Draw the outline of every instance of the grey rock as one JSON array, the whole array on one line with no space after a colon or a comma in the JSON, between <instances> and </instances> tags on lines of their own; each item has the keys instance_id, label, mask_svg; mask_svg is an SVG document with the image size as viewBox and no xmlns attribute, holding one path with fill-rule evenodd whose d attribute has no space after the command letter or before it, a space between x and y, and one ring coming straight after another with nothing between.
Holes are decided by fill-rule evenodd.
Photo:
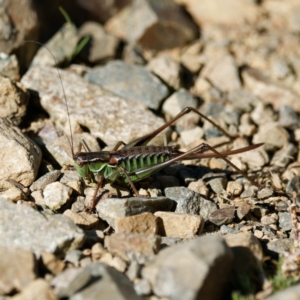
<instances>
[{"instance_id":1,"label":"grey rock","mask_svg":"<svg viewBox=\"0 0 300 300\"><path fill-rule=\"evenodd\" d=\"M99 138L107 144L113 146L119 141L129 142L134 139L145 135L163 125L163 121L146 109L145 105L132 100L125 100L103 89L96 85L90 84L76 74L60 70L60 72L67 99L72 100L68 103L73 130L79 129L79 125L87 128L95 138ZM66 126L67 133L69 136L68 122L63 93L57 73L57 69L44 67L30 68L28 72L23 76L21 81L25 87L38 92L43 107L49 114L54 122L58 125ZM152 143L163 144L163 135L159 135ZM67 139L64 144L69 148ZM143 99L145 91L143 90Z\"/></svg>"},{"instance_id":2,"label":"grey rock","mask_svg":"<svg viewBox=\"0 0 300 300\"><path fill-rule=\"evenodd\" d=\"M117 37L130 43L138 44L144 48L159 50L168 49L182 46L193 40L196 36L196 28L192 21L183 13L178 4L170 0L166 0L158 4L156 1L135 0L126 3L129 4L107 21L104 27L108 32Z\"/></svg>"},{"instance_id":3,"label":"grey rock","mask_svg":"<svg viewBox=\"0 0 300 300\"><path fill-rule=\"evenodd\" d=\"M138 295L147 295L151 294L151 286L149 282L145 279L139 279L136 283L135 281L134 288L135 290Z\"/></svg>"},{"instance_id":4,"label":"grey rock","mask_svg":"<svg viewBox=\"0 0 300 300\"><path fill-rule=\"evenodd\" d=\"M234 206L232 206L228 207L222 208L212 212L211 213L209 217L209 221L218 226L224 225L231 223L232 223L233 220L235 215L235 210Z\"/></svg>"},{"instance_id":5,"label":"grey rock","mask_svg":"<svg viewBox=\"0 0 300 300\"><path fill-rule=\"evenodd\" d=\"M70 219L62 215L43 215L30 207L25 205L16 205L1 197L0 202L0 246L30 250L34 252L37 256L43 251L59 255L63 255L69 251L81 247L85 239L85 236L82 230L76 226ZM14 220L8 223L7 220Z\"/></svg>"},{"instance_id":6,"label":"grey rock","mask_svg":"<svg viewBox=\"0 0 300 300\"><path fill-rule=\"evenodd\" d=\"M275 57L271 62L271 69L276 78L280 79L284 79L286 77L291 73L291 71L286 60L282 57Z\"/></svg>"},{"instance_id":7,"label":"grey rock","mask_svg":"<svg viewBox=\"0 0 300 300\"><path fill-rule=\"evenodd\" d=\"M21 249L14 249L6 247L0 247L0 269L2 270L0 273L0 295L9 294L15 291L20 291L24 288L37 277L37 263L33 253L29 251L25 251Z\"/></svg>"},{"instance_id":8,"label":"grey rock","mask_svg":"<svg viewBox=\"0 0 300 300\"><path fill-rule=\"evenodd\" d=\"M116 218L135 215L140 214L144 212L151 212L153 213L157 211L170 211L174 205L174 201L171 200L165 197L149 198L137 198L133 197L125 199L115 198L111 198L105 199L101 201L97 204L96 209L100 217L106 221L114 228Z\"/></svg>"},{"instance_id":9,"label":"grey rock","mask_svg":"<svg viewBox=\"0 0 300 300\"><path fill-rule=\"evenodd\" d=\"M249 91L242 89L237 89L239 90L234 90L229 93L228 98L234 108L245 112L251 112L253 108L253 107L259 100L254 94Z\"/></svg>"},{"instance_id":10,"label":"grey rock","mask_svg":"<svg viewBox=\"0 0 300 300\"><path fill-rule=\"evenodd\" d=\"M257 194L257 198L261 200L261 199L265 199L270 197L273 196L274 192L273 189L268 188L264 188L260 190L258 190Z\"/></svg>"},{"instance_id":11,"label":"grey rock","mask_svg":"<svg viewBox=\"0 0 300 300\"><path fill-rule=\"evenodd\" d=\"M1 156L0 181L0 185L2 188L11 186L6 179L12 179L26 187L32 184L37 174L41 160L41 152L38 146L24 135L21 130L15 127L6 119L0 118L0 150ZM13 155L13 153L18 153L18 155Z\"/></svg>"},{"instance_id":12,"label":"grey rock","mask_svg":"<svg viewBox=\"0 0 300 300\"><path fill-rule=\"evenodd\" d=\"M88 21L83 24L79 29L78 34L79 38L83 38L89 36L91 39L90 47L85 47L80 54L80 56L87 57L89 62L93 64L96 64L104 60L106 60L115 56L117 48L119 44L119 40L114 36L106 33L102 25L97 22Z\"/></svg>"},{"instance_id":13,"label":"grey rock","mask_svg":"<svg viewBox=\"0 0 300 300\"><path fill-rule=\"evenodd\" d=\"M69 23L65 23L61 29L44 45L47 47L41 47L35 56L30 66L57 66L66 61L71 60L72 56L74 53L77 45L78 39L77 31L74 25ZM68 43L63 42L67 39Z\"/></svg>"},{"instance_id":14,"label":"grey rock","mask_svg":"<svg viewBox=\"0 0 300 300\"><path fill-rule=\"evenodd\" d=\"M188 106L196 109L198 106L198 100L193 96L185 89L181 88L166 99L162 107L162 111L166 114L173 118L178 114L185 108ZM197 123L198 123L200 119L199 115L192 112L184 116L175 122L177 130L180 132L189 129L194 128Z\"/></svg>"},{"instance_id":15,"label":"grey rock","mask_svg":"<svg viewBox=\"0 0 300 300\"><path fill-rule=\"evenodd\" d=\"M187 299L197 299L199 294L204 299L221 299L222 295L232 267L233 255L231 251L222 238L216 235L210 235L197 238L185 243L164 249L157 255L155 259L146 266L142 271L142 276L148 280L151 284L155 294L160 297L166 297L172 300Z\"/></svg>"},{"instance_id":16,"label":"grey rock","mask_svg":"<svg viewBox=\"0 0 300 300\"><path fill-rule=\"evenodd\" d=\"M220 230L221 234L225 235L226 234L235 234L239 232L239 231L226 225L221 225Z\"/></svg>"},{"instance_id":17,"label":"grey rock","mask_svg":"<svg viewBox=\"0 0 300 300\"><path fill-rule=\"evenodd\" d=\"M287 238L283 239L280 239L272 240L267 243L267 249L272 252L274 252L278 254L282 254L285 252L290 252L293 248L293 243L294 245L293 239Z\"/></svg>"},{"instance_id":18,"label":"grey rock","mask_svg":"<svg viewBox=\"0 0 300 300\"><path fill-rule=\"evenodd\" d=\"M82 251L80 250L75 249L67 253L66 258L65 256L65 261L72 263L75 267L78 267L79 266L79 262L82 256Z\"/></svg>"},{"instance_id":19,"label":"grey rock","mask_svg":"<svg viewBox=\"0 0 300 300\"><path fill-rule=\"evenodd\" d=\"M78 291L70 297L70 300L82 300L87 299L94 300L98 299L101 300L108 299L125 300L129 299L136 300L142 300L142 298L136 294L132 285L127 277L113 268L104 264L100 263L94 263L85 267L83 271L91 274L91 280L87 286Z\"/></svg>"},{"instance_id":20,"label":"grey rock","mask_svg":"<svg viewBox=\"0 0 300 300\"><path fill-rule=\"evenodd\" d=\"M294 300L298 300L300 296L300 284L296 284L296 285L289 287L281 291L277 292L266 299L267 300L280 300L285 299Z\"/></svg>"},{"instance_id":21,"label":"grey rock","mask_svg":"<svg viewBox=\"0 0 300 300\"><path fill-rule=\"evenodd\" d=\"M283 127L293 130L294 130L300 126L300 122L298 114L290 107L285 105L284 105L280 107L279 114L279 124Z\"/></svg>"},{"instance_id":22,"label":"grey rock","mask_svg":"<svg viewBox=\"0 0 300 300\"><path fill-rule=\"evenodd\" d=\"M242 192L241 197L242 198L248 198L255 197L257 195L258 189L256 186L251 186L249 187Z\"/></svg>"},{"instance_id":23,"label":"grey rock","mask_svg":"<svg viewBox=\"0 0 300 300\"><path fill-rule=\"evenodd\" d=\"M135 260L132 260L130 263L128 268L126 272L127 277L131 280L129 281L134 281L135 279L139 277L141 269L141 265Z\"/></svg>"},{"instance_id":24,"label":"grey rock","mask_svg":"<svg viewBox=\"0 0 300 300\"><path fill-rule=\"evenodd\" d=\"M51 280L51 284L54 288L55 294L56 294L58 298L70 297L71 296L81 289L85 287L92 280L93 276L90 271L87 270L82 268L70 268L65 270L56 276Z\"/></svg>"},{"instance_id":25,"label":"grey rock","mask_svg":"<svg viewBox=\"0 0 300 300\"><path fill-rule=\"evenodd\" d=\"M136 65L130 65L118 60L107 63L104 67L96 67L87 74L87 78L90 82L98 85L105 89L110 91L117 95L126 99L134 100L138 102L142 102L150 108L154 109L158 109L162 100L169 95L168 88L155 76L144 67Z\"/></svg>"},{"instance_id":26,"label":"grey rock","mask_svg":"<svg viewBox=\"0 0 300 300\"><path fill-rule=\"evenodd\" d=\"M293 177L288 183L286 187L286 191L287 193L291 193L296 192L296 201L299 205L300 201L300 175L296 175L298 176Z\"/></svg>"},{"instance_id":27,"label":"grey rock","mask_svg":"<svg viewBox=\"0 0 300 300\"><path fill-rule=\"evenodd\" d=\"M34 182L30 187L30 190L33 191L42 190L49 184L56 181L60 175L62 173L58 170L54 170L54 171L47 173Z\"/></svg>"},{"instance_id":28,"label":"grey rock","mask_svg":"<svg viewBox=\"0 0 300 300\"><path fill-rule=\"evenodd\" d=\"M177 204L175 212L179 213L190 214L194 214L199 215L205 219L203 220L207 220L211 212L217 209L216 204L200 196L200 195L189 189L184 187L174 187L165 189L165 194L167 198L174 200Z\"/></svg>"},{"instance_id":29,"label":"grey rock","mask_svg":"<svg viewBox=\"0 0 300 300\"><path fill-rule=\"evenodd\" d=\"M63 174L62 178L60 180L61 183L66 184L67 184L71 182L80 181L81 178L79 174L76 170L66 170Z\"/></svg>"},{"instance_id":30,"label":"grey rock","mask_svg":"<svg viewBox=\"0 0 300 300\"><path fill-rule=\"evenodd\" d=\"M289 212L278 212L279 222L279 226L281 229L285 231L289 231L293 229L293 227L291 215Z\"/></svg>"},{"instance_id":31,"label":"grey rock","mask_svg":"<svg viewBox=\"0 0 300 300\"><path fill-rule=\"evenodd\" d=\"M17 58L15 54L11 55L7 55L6 53L1 52L0 55L0 75L8 78L13 81L19 81L20 77L19 70L19 64Z\"/></svg>"},{"instance_id":32,"label":"grey rock","mask_svg":"<svg viewBox=\"0 0 300 300\"><path fill-rule=\"evenodd\" d=\"M209 174L205 174L202 178L206 184L210 186L213 191L217 194L219 194L223 192L226 188L227 182L226 174L222 173L207 173Z\"/></svg>"}]
</instances>

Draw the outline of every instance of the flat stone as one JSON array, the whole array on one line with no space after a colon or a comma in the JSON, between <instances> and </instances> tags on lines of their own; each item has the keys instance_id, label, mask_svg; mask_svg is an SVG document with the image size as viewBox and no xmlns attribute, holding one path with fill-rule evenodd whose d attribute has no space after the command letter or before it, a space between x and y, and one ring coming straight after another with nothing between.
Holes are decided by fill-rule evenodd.
<instances>
[{"instance_id":1,"label":"flat stone","mask_svg":"<svg viewBox=\"0 0 300 300\"><path fill-rule=\"evenodd\" d=\"M56 300L57 298L53 290L48 282L41 278L39 278L30 283L18 294L10 298L13 300L41 300L39 299L48 300Z\"/></svg>"},{"instance_id":2,"label":"flat stone","mask_svg":"<svg viewBox=\"0 0 300 300\"><path fill-rule=\"evenodd\" d=\"M111 198L105 199L101 201L97 204L96 209L100 217L106 221L114 228L115 226L115 220L118 218L129 216L137 215L145 212L149 212L153 213L157 211L170 211L174 205L174 201L164 197L152 198L137 198L134 197L125 199L115 198Z\"/></svg>"},{"instance_id":3,"label":"flat stone","mask_svg":"<svg viewBox=\"0 0 300 300\"><path fill-rule=\"evenodd\" d=\"M49 184L56 181L60 175L62 173L58 170L55 170L48 173L47 173L34 182L30 187L30 189L33 193L33 191L42 190Z\"/></svg>"},{"instance_id":4,"label":"flat stone","mask_svg":"<svg viewBox=\"0 0 300 300\"><path fill-rule=\"evenodd\" d=\"M234 196L238 196L242 193L243 189L243 185L238 182L233 181L229 181L226 188L226 192Z\"/></svg>"},{"instance_id":5,"label":"flat stone","mask_svg":"<svg viewBox=\"0 0 300 300\"><path fill-rule=\"evenodd\" d=\"M192 238L200 234L204 226L204 220L202 217L195 215L184 214L169 212L156 212L154 215L159 218L160 222L158 222L159 226L159 230L158 233L163 236L181 238Z\"/></svg>"},{"instance_id":6,"label":"flat stone","mask_svg":"<svg viewBox=\"0 0 300 300\"><path fill-rule=\"evenodd\" d=\"M279 227L283 230L285 231L289 231L293 229L292 218L290 213L288 212L278 212L279 222Z\"/></svg>"},{"instance_id":7,"label":"flat stone","mask_svg":"<svg viewBox=\"0 0 300 300\"><path fill-rule=\"evenodd\" d=\"M280 107L279 116L279 124L283 127L293 130L294 130L300 126L300 122L298 114L290 107L286 105Z\"/></svg>"},{"instance_id":8,"label":"flat stone","mask_svg":"<svg viewBox=\"0 0 300 300\"><path fill-rule=\"evenodd\" d=\"M209 174L205 174L202 178L206 184L210 186L213 191L217 194L219 194L223 192L226 187L227 183L227 179L225 174L223 173L207 173Z\"/></svg>"},{"instance_id":9,"label":"flat stone","mask_svg":"<svg viewBox=\"0 0 300 300\"><path fill-rule=\"evenodd\" d=\"M237 215L240 220L241 220L247 215L251 208L251 206L245 203L246 204L239 205L237 209Z\"/></svg>"},{"instance_id":10,"label":"flat stone","mask_svg":"<svg viewBox=\"0 0 300 300\"><path fill-rule=\"evenodd\" d=\"M149 281L155 294L160 297L165 297L173 300L186 299L186 300L195 299L200 295L205 299L220 299L222 295L232 267L233 256L231 251L222 238L216 235L207 235L192 240L182 244L166 248L160 251L158 255L142 270L142 277Z\"/></svg>"},{"instance_id":11,"label":"flat stone","mask_svg":"<svg viewBox=\"0 0 300 300\"><path fill-rule=\"evenodd\" d=\"M120 12L116 14L105 23L105 28L108 32L117 37L130 43L137 44L144 48L157 50L168 49L185 45L196 37L196 28L190 19L183 13L178 4L170 0L166 0L159 4L158 6L156 2L142 0L140 1L136 1L128 2L127 6L123 8Z\"/></svg>"},{"instance_id":12,"label":"flat stone","mask_svg":"<svg viewBox=\"0 0 300 300\"><path fill-rule=\"evenodd\" d=\"M120 218L116 219L115 224L115 232L118 233L130 233L141 234L156 235L158 231L158 229L157 218L151 213L145 212L147 213L144 213L132 216Z\"/></svg>"},{"instance_id":13,"label":"flat stone","mask_svg":"<svg viewBox=\"0 0 300 300\"><path fill-rule=\"evenodd\" d=\"M89 229L93 227L97 224L99 223L99 219L96 217L86 212L82 212L76 213L69 209L65 211L64 211L63 215L64 215L71 219L75 224L81 228L85 229Z\"/></svg>"},{"instance_id":14,"label":"flat stone","mask_svg":"<svg viewBox=\"0 0 300 300\"><path fill-rule=\"evenodd\" d=\"M211 201L207 200L194 192L194 191L188 189L184 187L174 187L165 189L165 194L168 198L173 200L177 202L177 205L175 211L177 213L191 214L200 215L204 220L208 220L209 216L213 211L217 210L217 205Z\"/></svg>"},{"instance_id":15,"label":"flat stone","mask_svg":"<svg viewBox=\"0 0 300 300\"><path fill-rule=\"evenodd\" d=\"M85 238L83 231L76 226L70 219L62 215L43 215L36 211L30 207L23 205L16 205L1 197L0 202L0 246L12 248L18 248L33 251L38 257L42 251L56 254L57 255L63 255L69 251L81 247L84 242ZM12 220L8 223L6 220Z\"/></svg>"},{"instance_id":16,"label":"flat stone","mask_svg":"<svg viewBox=\"0 0 300 300\"><path fill-rule=\"evenodd\" d=\"M35 258L33 253L29 251L20 249L14 249L0 246L0 251L0 289L0 295L8 294L15 291L20 291L33 281L37 276L37 262ZM22 266L22 268L19 267Z\"/></svg>"},{"instance_id":17,"label":"flat stone","mask_svg":"<svg viewBox=\"0 0 300 300\"><path fill-rule=\"evenodd\" d=\"M274 192L274 190L269 188L262 188L264 189L258 190L257 197L259 199L265 199L270 197L273 196Z\"/></svg>"},{"instance_id":18,"label":"flat stone","mask_svg":"<svg viewBox=\"0 0 300 300\"><path fill-rule=\"evenodd\" d=\"M155 57L151 60L150 60L147 66L148 69L160 78L166 83L174 89L177 90L180 88L180 64L167 55L162 55L160 56Z\"/></svg>"},{"instance_id":19,"label":"flat stone","mask_svg":"<svg viewBox=\"0 0 300 300\"><path fill-rule=\"evenodd\" d=\"M212 223L218 226L224 225L228 224L232 222L235 215L235 210L234 206L230 206L228 207L222 208L214 211L210 214L209 219Z\"/></svg>"},{"instance_id":20,"label":"flat stone","mask_svg":"<svg viewBox=\"0 0 300 300\"><path fill-rule=\"evenodd\" d=\"M57 210L60 208L70 200L70 197L72 193L72 189L69 187L59 182L54 182L49 184L45 187L45 188L43 192L45 205L51 209L52 210Z\"/></svg>"},{"instance_id":21,"label":"flat stone","mask_svg":"<svg viewBox=\"0 0 300 300\"><path fill-rule=\"evenodd\" d=\"M241 82L239 77L238 70L236 63L234 59L231 55L227 55L224 57L222 57L209 61L201 74L204 78L208 78L212 82L215 87L224 92L228 92L240 89L241 87Z\"/></svg>"},{"instance_id":22,"label":"flat stone","mask_svg":"<svg viewBox=\"0 0 300 300\"><path fill-rule=\"evenodd\" d=\"M107 63L104 67L97 67L91 70L87 75L89 82L96 84L109 91L125 99L134 100L138 102L142 102L150 108L154 109L158 109L162 100L168 96L169 92L167 86L161 82L161 80L155 76L144 67L136 65L130 65L118 60Z\"/></svg>"},{"instance_id":23,"label":"flat stone","mask_svg":"<svg viewBox=\"0 0 300 300\"><path fill-rule=\"evenodd\" d=\"M294 246L294 242L293 239L289 238L285 238L285 239L272 240L267 243L267 248L269 252L283 255L285 251L286 252L291 252Z\"/></svg>"},{"instance_id":24,"label":"flat stone","mask_svg":"<svg viewBox=\"0 0 300 300\"><path fill-rule=\"evenodd\" d=\"M130 261L133 257L140 263L144 263L152 259L158 251L160 247L161 240L159 236L153 236L141 234L121 233L115 233L105 238L105 247L112 253L119 256L126 261Z\"/></svg>"},{"instance_id":25,"label":"flat stone","mask_svg":"<svg viewBox=\"0 0 300 300\"><path fill-rule=\"evenodd\" d=\"M163 124L162 120L149 111L146 110L146 106L133 100L126 100L104 90L100 87L89 83L85 80L73 73L61 70L60 73L67 99L72 99L68 104L71 117L72 127L74 129L82 126L87 129L94 137L99 138L107 144L113 146L119 141L129 142L134 139L142 136L156 129ZM66 107L64 103L64 97L60 82L57 73L57 69L44 67L30 68L21 80L25 87L38 92L41 100L41 105L49 114L53 122L59 125L63 126L68 123ZM163 135L156 138L156 143L163 145ZM69 135L68 124L67 126L67 134ZM65 145L69 147L66 139ZM144 94L140 97L144 98ZM110 105L106 105L109 101Z\"/></svg>"},{"instance_id":26,"label":"flat stone","mask_svg":"<svg viewBox=\"0 0 300 300\"><path fill-rule=\"evenodd\" d=\"M38 146L28 138L24 136L20 129L15 127L6 119L0 118L0 153L1 153L0 184L2 188L7 188L12 185L6 181L12 179L26 187L32 184L38 172L41 160L41 152ZM11 155L14 153L18 153L18 155Z\"/></svg>"}]
</instances>

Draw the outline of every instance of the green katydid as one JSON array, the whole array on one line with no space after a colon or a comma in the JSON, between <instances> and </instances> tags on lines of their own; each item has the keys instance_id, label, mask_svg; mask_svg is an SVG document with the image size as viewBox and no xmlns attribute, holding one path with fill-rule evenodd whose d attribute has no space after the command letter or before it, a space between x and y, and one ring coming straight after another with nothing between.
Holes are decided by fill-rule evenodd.
<instances>
[{"instance_id":1,"label":"green katydid","mask_svg":"<svg viewBox=\"0 0 300 300\"><path fill-rule=\"evenodd\" d=\"M263 145L263 143L257 144L231 151L219 152L207 144L203 143L186 152L182 152L175 149L175 147L165 146L147 146L148 143L158 134L183 116L191 112L194 112L211 123L231 139L234 138L230 135L218 125L194 108L187 107L171 120L152 132L127 144L121 141L116 144L112 151L106 151L92 152L83 140L81 144L85 149L85 152L74 152L72 132L70 118L69 109L59 69L57 68L58 74L63 91L69 125L71 140L68 139L71 149L75 167L77 171L82 178L87 178L92 181L98 182L89 211L92 212L96 206L98 191L105 181L111 183L115 183L119 185L130 185L136 196L141 196L133 183L148 177L166 167L176 162L176 161L217 157L221 158L234 169L254 185L257 185L250 177L227 159L225 156L236 154L252 150ZM35 43L44 46L51 54L56 63L56 59L46 46L34 41L25 41ZM199 153L206 150L211 150L213 153ZM123 144L123 149L119 149Z\"/></svg>"}]
</instances>

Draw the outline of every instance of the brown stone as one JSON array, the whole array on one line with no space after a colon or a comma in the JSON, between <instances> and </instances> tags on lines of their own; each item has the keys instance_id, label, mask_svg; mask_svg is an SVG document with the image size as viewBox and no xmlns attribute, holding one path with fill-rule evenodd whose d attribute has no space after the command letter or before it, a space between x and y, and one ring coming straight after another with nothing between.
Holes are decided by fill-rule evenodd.
<instances>
[{"instance_id":1,"label":"brown stone","mask_svg":"<svg viewBox=\"0 0 300 300\"><path fill-rule=\"evenodd\" d=\"M159 225L159 234L163 236L171 237L184 238L191 238L201 233L204 225L204 220L201 216L195 215L178 213L168 212L155 212L155 216L159 217L160 220Z\"/></svg>"},{"instance_id":2,"label":"brown stone","mask_svg":"<svg viewBox=\"0 0 300 300\"><path fill-rule=\"evenodd\" d=\"M115 232L118 233L127 233L144 234L153 235L157 234L158 229L157 218L152 214L147 212L138 215L130 216L116 219L115 224Z\"/></svg>"}]
</instances>

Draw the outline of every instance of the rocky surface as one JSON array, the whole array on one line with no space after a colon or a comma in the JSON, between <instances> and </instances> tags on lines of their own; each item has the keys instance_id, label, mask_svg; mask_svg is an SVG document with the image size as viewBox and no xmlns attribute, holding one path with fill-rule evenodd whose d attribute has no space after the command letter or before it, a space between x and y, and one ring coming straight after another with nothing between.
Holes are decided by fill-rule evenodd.
<instances>
[{"instance_id":1,"label":"rocky surface","mask_svg":"<svg viewBox=\"0 0 300 300\"><path fill-rule=\"evenodd\" d=\"M0 4L0 104L0 254L0 299L146 299L150 300L185 299L298 299L300 271L299 208L300 191L299 152L300 130L300 83L299 1L180 0L84 1L64 0L66 23L54 13L56 2L50 7L24 0L20 6L15 0ZM140 168L140 157L130 142L144 136L146 140L138 140L141 145L172 146L182 152L192 150L183 162L163 166L141 181L134 182L135 190L126 183L127 178L112 183L106 175L103 184L97 189L99 164L91 161L95 151L101 158L103 170L108 162L117 175L125 173L109 155L125 146L125 156L139 156L124 163L128 176L135 176L134 167ZM226 156L227 151L247 147L256 143L265 143L258 148L227 157L241 171L233 170L219 155L198 151L207 144ZM187 106L205 115L188 112L151 140L151 133L183 111ZM161 148L155 148L158 154L144 157L149 162L162 161ZM39 34L45 45L34 55L39 43L24 42L28 39L36 39ZM90 170L82 161L88 156ZM155 149L143 147L144 152Z\"/></svg>"}]
</instances>

